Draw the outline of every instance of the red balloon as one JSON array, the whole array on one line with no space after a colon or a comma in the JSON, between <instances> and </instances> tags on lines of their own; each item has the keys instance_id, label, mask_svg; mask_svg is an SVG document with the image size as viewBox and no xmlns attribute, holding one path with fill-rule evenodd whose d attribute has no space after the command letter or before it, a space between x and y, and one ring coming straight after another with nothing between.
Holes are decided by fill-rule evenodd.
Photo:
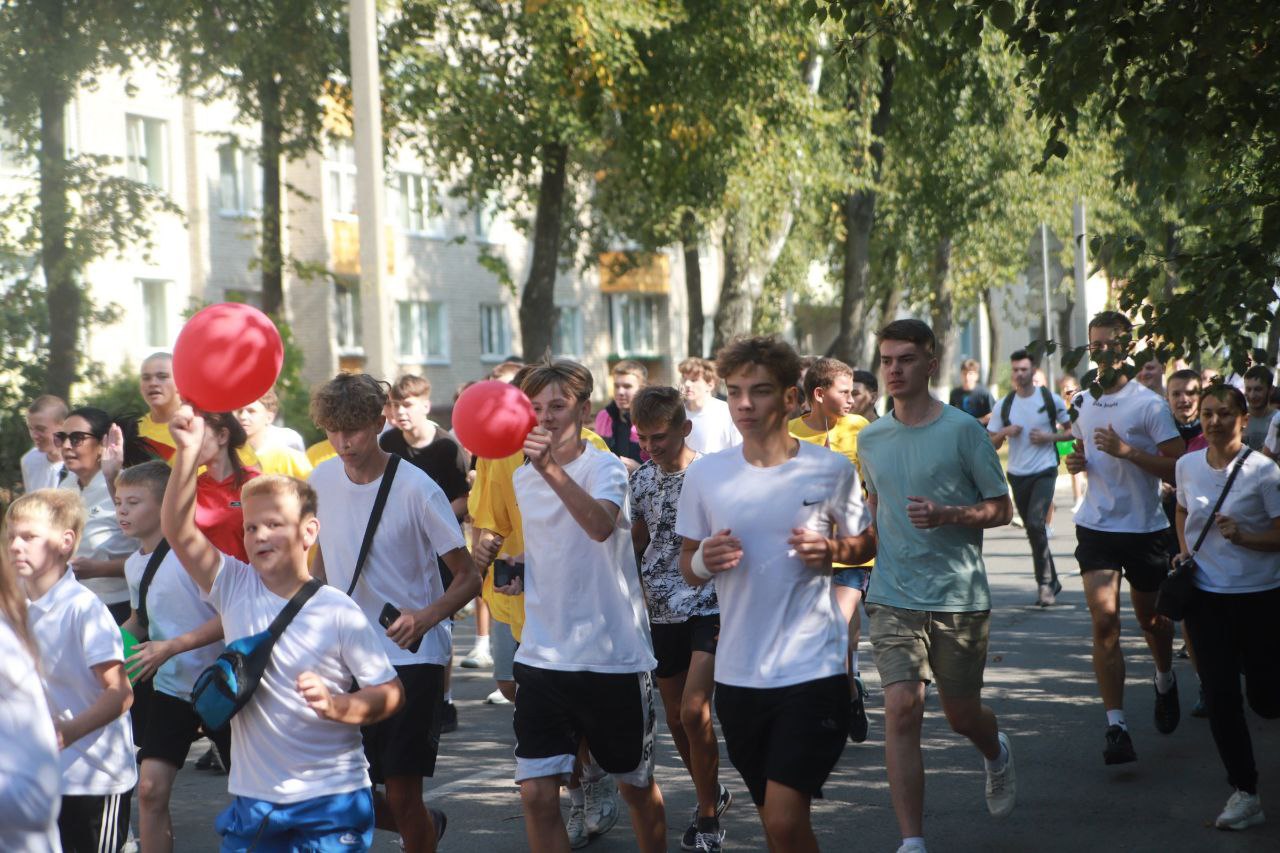
<instances>
[{"instance_id":1,"label":"red balloon","mask_svg":"<svg viewBox=\"0 0 1280 853\"><path fill-rule=\"evenodd\" d=\"M455 404L452 416L453 431L466 449L480 458L497 459L508 457L521 449L529 432L536 424L536 417L529 399L515 386L496 380L488 380L474 384L461 393Z\"/></svg>"},{"instance_id":2,"label":"red balloon","mask_svg":"<svg viewBox=\"0 0 1280 853\"><path fill-rule=\"evenodd\" d=\"M252 306L240 303L220 303L203 308L184 325L177 338L173 353L174 379L181 397L198 409L210 412L228 412L257 401L272 387L279 375L283 361L283 344L278 330L265 314Z\"/></svg>"}]
</instances>

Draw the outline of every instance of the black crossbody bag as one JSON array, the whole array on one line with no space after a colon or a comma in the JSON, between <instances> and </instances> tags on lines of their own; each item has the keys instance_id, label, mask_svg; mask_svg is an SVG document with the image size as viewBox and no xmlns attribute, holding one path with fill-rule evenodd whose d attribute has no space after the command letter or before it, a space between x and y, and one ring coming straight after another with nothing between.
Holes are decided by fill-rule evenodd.
<instances>
[{"instance_id":1,"label":"black crossbody bag","mask_svg":"<svg viewBox=\"0 0 1280 853\"><path fill-rule=\"evenodd\" d=\"M402 460L400 456L392 454L387 464L370 514L353 573L347 592L348 597L352 595L360 577L375 534L385 508L396 471ZM379 617L379 624L388 629L400 615L400 611L389 602L385 602ZM416 653L421 646L422 638L407 648L409 652Z\"/></svg>"},{"instance_id":2,"label":"black crossbody bag","mask_svg":"<svg viewBox=\"0 0 1280 853\"><path fill-rule=\"evenodd\" d=\"M1198 569L1195 558L1245 461L1252 452L1251 448L1245 447L1243 452L1234 464L1221 493L1187 558L1180 561L1175 558L1168 573L1161 583L1156 599L1156 612L1174 621L1182 620L1188 603L1194 592L1194 577Z\"/></svg>"},{"instance_id":3,"label":"black crossbody bag","mask_svg":"<svg viewBox=\"0 0 1280 853\"><path fill-rule=\"evenodd\" d=\"M144 635L138 639L149 639L149 619L147 607L147 596L149 588L161 564L171 549L166 539L161 539L149 558L139 585L137 616L137 626Z\"/></svg>"}]
</instances>

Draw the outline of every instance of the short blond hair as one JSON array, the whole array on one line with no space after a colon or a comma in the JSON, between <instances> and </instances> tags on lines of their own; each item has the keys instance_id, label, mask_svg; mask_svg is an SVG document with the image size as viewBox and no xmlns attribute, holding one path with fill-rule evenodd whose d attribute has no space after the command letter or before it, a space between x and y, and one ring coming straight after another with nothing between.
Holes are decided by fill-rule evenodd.
<instances>
[{"instance_id":1,"label":"short blond hair","mask_svg":"<svg viewBox=\"0 0 1280 853\"><path fill-rule=\"evenodd\" d=\"M251 497L260 496L277 496L284 495L293 497L299 506L299 520L317 515L318 499L315 489L309 484L296 478L282 475L264 475L252 479L245 483L241 491L241 503Z\"/></svg>"},{"instance_id":2,"label":"short blond hair","mask_svg":"<svg viewBox=\"0 0 1280 853\"><path fill-rule=\"evenodd\" d=\"M73 550L78 547L86 520L86 511L79 493L66 489L40 489L19 497L9 507L5 515L6 528L11 521L38 518L45 520L54 528L61 531L69 530L74 533Z\"/></svg>"},{"instance_id":3,"label":"short blond hair","mask_svg":"<svg viewBox=\"0 0 1280 853\"><path fill-rule=\"evenodd\" d=\"M565 359L547 360L524 367L518 381L518 387L531 399L535 397L550 385L557 385L570 397L579 403L590 400L595 383L590 371L580 363Z\"/></svg>"},{"instance_id":4,"label":"short blond hair","mask_svg":"<svg viewBox=\"0 0 1280 853\"><path fill-rule=\"evenodd\" d=\"M680 362L677 369L681 376L696 379L703 379L713 386L717 385L718 379L717 367L714 362L708 359L697 357L689 357Z\"/></svg>"}]
</instances>

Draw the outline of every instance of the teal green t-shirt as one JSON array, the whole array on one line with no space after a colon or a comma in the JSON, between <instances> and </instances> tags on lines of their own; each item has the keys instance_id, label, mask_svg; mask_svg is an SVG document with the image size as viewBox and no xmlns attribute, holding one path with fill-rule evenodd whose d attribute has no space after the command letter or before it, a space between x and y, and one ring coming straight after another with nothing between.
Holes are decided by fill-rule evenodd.
<instances>
[{"instance_id":1,"label":"teal green t-shirt","mask_svg":"<svg viewBox=\"0 0 1280 853\"><path fill-rule=\"evenodd\" d=\"M941 416L926 425L905 427L891 413L870 424L859 434L859 453L867 491L876 496L877 555L867 602L914 610L949 612L980 611L990 609L990 595L982 554L983 530L952 525L925 530L913 527L906 512L909 496L923 497L942 505L971 505L1008 494L1007 483L996 452L981 423L963 411L944 404Z\"/></svg>"}]
</instances>

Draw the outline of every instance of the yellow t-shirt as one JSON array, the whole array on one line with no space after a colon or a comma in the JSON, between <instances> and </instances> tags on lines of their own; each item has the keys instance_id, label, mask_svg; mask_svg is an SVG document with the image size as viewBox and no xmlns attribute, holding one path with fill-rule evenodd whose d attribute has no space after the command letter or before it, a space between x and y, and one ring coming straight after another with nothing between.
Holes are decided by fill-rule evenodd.
<instances>
[{"instance_id":1,"label":"yellow t-shirt","mask_svg":"<svg viewBox=\"0 0 1280 853\"><path fill-rule=\"evenodd\" d=\"M789 422L788 427L790 434L797 439L821 446L844 455L858 468L861 475L857 452L857 436L870 422L859 415L849 414L842 417L827 430L814 430L805 423L803 418L796 418ZM835 568L850 568L846 563L832 563ZM874 565L873 559L857 567L870 567Z\"/></svg>"},{"instance_id":2,"label":"yellow t-shirt","mask_svg":"<svg viewBox=\"0 0 1280 853\"><path fill-rule=\"evenodd\" d=\"M302 480L306 480L313 469L313 465L305 455L293 449L279 446L270 446L256 451L257 467L263 475L281 475L293 477Z\"/></svg>"},{"instance_id":3,"label":"yellow t-shirt","mask_svg":"<svg viewBox=\"0 0 1280 853\"><path fill-rule=\"evenodd\" d=\"M312 467L316 467L322 462L337 455L336 451L326 438L307 448L306 456Z\"/></svg>"},{"instance_id":4,"label":"yellow t-shirt","mask_svg":"<svg viewBox=\"0 0 1280 853\"><path fill-rule=\"evenodd\" d=\"M498 556L506 558L522 556L524 552L522 519L515 495L513 480L514 473L524 462L524 452L518 452L502 459L477 459L476 478L468 499L468 508L473 528L490 530L502 536L504 540ZM493 573L487 570L482 588L482 597L488 605L493 618L509 625L516 640L520 642L524 620L524 595L513 596L496 593L493 587ZM582 437L601 450L608 452L608 447L600 437L589 429L583 428Z\"/></svg>"},{"instance_id":5,"label":"yellow t-shirt","mask_svg":"<svg viewBox=\"0 0 1280 853\"><path fill-rule=\"evenodd\" d=\"M149 412L138 420L138 433L153 454L172 466L175 447L168 424L155 423ZM238 452L241 464L246 467L252 467L261 471L259 458L247 443ZM203 473L205 469L202 465L198 473Z\"/></svg>"}]
</instances>

